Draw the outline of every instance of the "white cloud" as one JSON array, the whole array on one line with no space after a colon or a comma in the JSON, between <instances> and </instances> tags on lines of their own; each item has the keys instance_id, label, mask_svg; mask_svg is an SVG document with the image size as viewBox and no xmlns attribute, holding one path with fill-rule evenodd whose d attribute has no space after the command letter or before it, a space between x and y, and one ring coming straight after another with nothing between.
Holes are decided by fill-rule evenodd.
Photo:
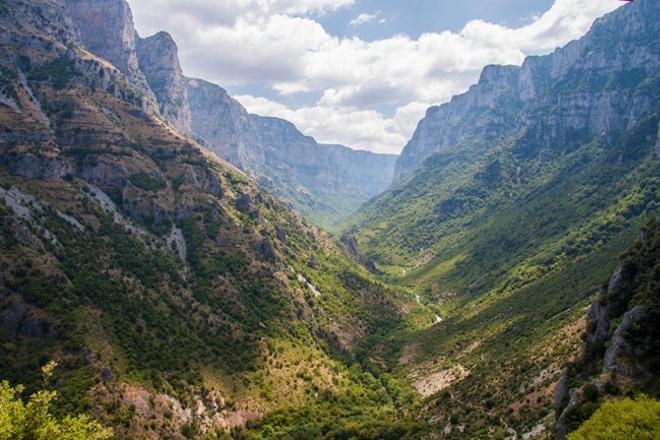
<instances>
[{"instance_id":1,"label":"white cloud","mask_svg":"<svg viewBox=\"0 0 660 440\"><path fill-rule=\"evenodd\" d=\"M249 95L238 95L233 97L242 104L247 109L249 113L261 115L279 117L279 118L288 119L296 113L284 105L268 99L266 98Z\"/></svg>"},{"instance_id":2,"label":"white cloud","mask_svg":"<svg viewBox=\"0 0 660 440\"><path fill-rule=\"evenodd\" d=\"M141 30L150 34L162 30L163 23L183 22L183 25L197 23L207 26L230 25L240 17L260 17L277 14L284 14L294 16L304 16L312 14L321 14L351 5L356 1L354 0L208 0L128 0L130 4Z\"/></svg>"},{"instance_id":3,"label":"white cloud","mask_svg":"<svg viewBox=\"0 0 660 440\"><path fill-rule=\"evenodd\" d=\"M410 136L427 103L438 104L465 90L478 79L481 69L488 64L520 64L527 54L546 53L584 34L595 18L617 7L619 3L600 0L556 0L551 9L524 26L512 28L479 20L470 21L458 32L427 33L415 39L400 34L382 40L366 41L356 37L340 38L330 35L312 16L353 4L356 0L226 0L219 2L211 0L129 0L134 8L138 29L146 34L162 29L170 31L179 45L183 67L188 75L205 78L226 86L252 84L267 85L280 94L292 97L301 92L317 92L320 97L317 104L294 111L270 101L264 102L252 97L241 97L252 112L285 117L298 125L301 130L324 142L336 142L377 151L399 151ZM384 108L396 110L391 118L383 115ZM377 19L365 16L360 20L365 22Z\"/></svg>"},{"instance_id":4,"label":"white cloud","mask_svg":"<svg viewBox=\"0 0 660 440\"><path fill-rule=\"evenodd\" d=\"M378 15L376 14L361 13L357 17L352 20L351 20L349 24L353 26L359 26L363 24L369 23L373 21L377 18Z\"/></svg>"},{"instance_id":5,"label":"white cloud","mask_svg":"<svg viewBox=\"0 0 660 440\"><path fill-rule=\"evenodd\" d=\"M293 110L281 104L262 97L257 97L249 95L242 95L234 97L251 113L277 117L293 122L300 131L315 138L319 141L325 143L347 145L357 149L363 149L381 153L396 153L407 140L400 130L414 131L411 127L419 118L404 109L391 119L387 118L377 111L369 110L361 110L319 105ZM422 114L429 104L423 104Z\"/></svg>"}]
</instances>

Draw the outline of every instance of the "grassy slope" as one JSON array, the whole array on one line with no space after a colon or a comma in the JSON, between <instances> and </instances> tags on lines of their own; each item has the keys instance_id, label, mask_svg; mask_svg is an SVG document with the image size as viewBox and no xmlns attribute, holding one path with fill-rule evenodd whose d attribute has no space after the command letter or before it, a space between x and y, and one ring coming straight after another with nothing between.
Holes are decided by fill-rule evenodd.
<instances>
[{"instance_id":1,"label":"grassy slope","mask_svg":"<svg viewBox=\"0 0 660 440\"><path fill-rule=\"evenodd\" d=\"M660 174L654 149L659 117L655 116L641 122L613 147L604 147L595 142L575 148L542 162L521 157L516 150L515 138L480 155L481 145L466 146L460 153L437 154L406 182L371 202L355 217L346 232L356 235L366 258L372 259L388 281L419 293L423 302L442 316L445 321L425 331L400 332L389 339L382 354L398 372L412 383L437 371L446 371L460 364L471 372L466 379L427 399L426 417L443 429L450 419L477 438L499 435L512 427L522 434L542 422L549 426L552 416L552 387L563 364L577 352L584 309L616 264L618 255L630 245L647 215L658 212L657 201L660 197ZM398 357L412 353L412 359L399 366ZM455 427L452 435L460 436Z\"/></svg>"},{"instance_id":2,"label":"grassy slope","mask_svg":"<svg viewBox=\"0 0 660 440\"><path fill-rule=\"evenodd\" d=\"M13 188L35 198L35 202L21 202L32 220L22 219L3 197L0 203L0 251L1 277L0 377L36 389L41 365L54 358L58 363L54 380L60 394L58 412L89 412L115 429L119 438L153 438L183 435L190 437L216 428L242 426L244 422L285 407L305 408L317 412L316 423L341 428L346 410L352 415L345 423L370 425L376 419L391 429L403 416L395 408L415 398L392 377L365 372L351 352L370 334L380 334L403 324L405 310L412 307L410 297L376 282L368 272L354 264L329 236L309 226L229 166L206 155L158 119L142 112L137 105L139 99L121 77L106 88L97 84L116 72L80 49L64 59L64 46L44 28L16 24L23 11L8 11L1 16L8 32L18 36L2 48L5 54L20 54L24 39L49 42L35 45L25 75L51 126L44 125L11 60L5 58L3 87L14 91L16 106L0 105L2 128L17 139L3 146L0 185L5 191ZM174 225L182 230L187 244L187 258L183 262L166 246L165 239ZM119 207L118 217L102 208L88 183L99 185ZM72 172L48 180L37 174L52 165L54 160L69 164ZM182 408L204 406L199 416L188 418ZM50 3L41 1L37 17L48 17ZM328 406L336 400L351 403L338 413ZM302 275L320 292L320 296L298 276ZM68 217L83 225L80 230Z\"/></svg>"}]
</instances>

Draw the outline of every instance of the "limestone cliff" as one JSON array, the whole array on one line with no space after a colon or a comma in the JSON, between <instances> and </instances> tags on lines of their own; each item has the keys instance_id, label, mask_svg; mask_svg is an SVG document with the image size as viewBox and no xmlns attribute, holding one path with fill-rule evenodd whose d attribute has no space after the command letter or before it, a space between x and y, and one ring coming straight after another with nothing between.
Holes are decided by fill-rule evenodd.
<instances>
[{"instance_id":1,"label":"limestone cliff","mask_svg":"<svg viewBox=\"0 0 660 440\"><path fill-rule=\"evenodd\" d=\"M191 117L189 106L186 81L183 75L178 56L178 48L170 35L164 31L147 38L137 38L137 54L140 67L157 99L161 115L184 134L192 134Z\"/></svg>"},{"instance_id":2,"label":"limestone cliff","mask_svg":"<svg viewBox=\"0 0 660 440\"><path fill-rule=\"evenodd\" d=\"M104 60L119 70L134 89L143 109L161 116L183 134L194 137L212 152L258 180L261 185L294 207L312 221L323 226L335 225L369 199L385 190L392 181L395 156L356 151L342 146L325 146L302 134L291 124L284 120L248 115L247 111L222 88L204 80L184 78L178 55L178 48L168 32L160 32L148 38L140 38L134 28L131 11L125 0L63 0L73 23L77 39L91 54Z\"/></svg>"},{"instance_id":3,"label":"limestone cliff","mask_svg":"<svg viewBox=\"0 0 660 440\"><path fill-rule=\"evenodd\" d=\"M242 105L232 98L228 94L223 88L202 79L187 79L187 90L192 118L192 129L195 134L205 140L208 148L219 156L233 164L241 167L247 159L245 159L247 139L250 132L250 125L248 113Z\"/></svg>"},{"instance_id":4,"label":"limestone cliff","mask_svg":"<svg viewBox=\"0 0 660 440\"><path fill-rule=\"evenodd\" d=\"M643 230L636 244L623 255L621 263L590 307L587 316L587 329L583 337L582 351L578 360L565 369L555 391L555 400L557 411L556 433L558 439L562 439L588 417L605 398L634 394L642 392L657 397L660 392L660 384L657 374L660 364L660 337L657 275L660 250L660 238L656 221L652 220Z\"/></svg>"},{"instance_id":5,"label":"limestone cliff","mask_svg":"<svg viewBox=\"0 0 660 440\"><path fill-rule=\"evenodd\" d=\"M401 180L416 170L428 158L435 153L446 151L458 151L464 145L486 142L486 148L515 133L526 132L519 141L519 150L522 155L550 155L595 137L602 137L605 143L613 143L627 130L640 121L641 117L658 108L651 91L658 89L657 70L659 55L656 49L660 43L660 23L655 19L660 11L658 2L651 0L638 0L596 21L588 34L549 55L528 57L521 67L507 66L490 66L484 69L479 82L463 95L456 96L449 103L430 108L397 162L395 180Z\"/></svg>"},{"instance_id":6,"label":"limestone cliff","mask_svg":"<svg viewBox=\"0 0 660 440\"><path fill-rule=\"evenodd\" d=\"M156 99L148 84L143 72L139 68L136 45L136 38L131 9L125 0L62 0L75 27L78 41L82 43L88 51L106 60L121 71L136 89L143 95L146 107L154 109Z\"/></svg>"},{"instance_id":7,"label":"limestone cliff","mask_svg":"<svg viewBox=\"0 0 660 440\"><path fill-rule=\"evenodd\" d=\"M384 191L392 181L395 156L353 150L344 146L319 144L316 140L303 134L291 123L282 119L251 115L221 87L199 79L188 79L188 89L194 134L205 140L207 148L257 179L260 184L275 195L288 202L310 219L321 225L331 226L345 217L370 198Z\"/></svg>"}]
</instances>

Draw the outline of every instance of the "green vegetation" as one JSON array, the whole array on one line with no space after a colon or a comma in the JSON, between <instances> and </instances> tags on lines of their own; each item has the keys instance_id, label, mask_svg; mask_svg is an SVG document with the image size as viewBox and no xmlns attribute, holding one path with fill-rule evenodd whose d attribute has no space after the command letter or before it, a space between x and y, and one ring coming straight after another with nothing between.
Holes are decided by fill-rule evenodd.
<instances>
[{"instance_id":1,"label":"green vegetation","mask_svg":"<svg viewBox=\"0 0 660 440\"><path fill-rule=\"evenodd\" d=\"M402 388L392 376L384 374L379 379L367 372L362 372L360 366L356 364L348 372L352 386L346 393L338 394L327 391L320 392L313 402L303 406L284 407L249 425L247 431L237 431L235 439L240 440L263 440L276 438L282 440L333 439L384 440L415 439L422 430L422 425L412 421L412 417L402 417L397 413L403 408L410 409L413 398L408 390Z\"/></svg>"},{"instance_id":2,"label":"green vegetation","mask_svg":"<svg viewBox=\"0 0 660 440\"><path fill-rule=\"evenodd\" d=\"M660 438L660 401L648 397L644 395L639 395L635 399L625 398L605 402L598 409L579 429L568 436L568 440L615 440L624 439L651 440Z\"/></svg>"},{"instance_id":3,"label":"green vegetation","mask_svg":"<svg viewBox=\"0 0 660 440\"><path fill-rule=\"evenodd\" d=\"M391 332L368 357L381 356L398 375L410 377L420 369L448 371L459 366L469 371L469 376L453 384L447 397L440 391L431 394L424 403L426 417L454 418L466 427L463 435L474 438L490 438L514 429L521 435L541 423L549 428L554 417L551 389L562 367L579 349L581 329L576 323L584 314L584 309L617 265L617 257L629 247L648 218L659 214L660 174L654 150L659 116L654 115L642 121L618 141L607 144L596 141L557 149L541 158L536 154L523 154L517 135L494 146L475 142L432 156L414 175L366 205L343 230L357 238L363 257L373 262L386 281L417 293L423 303L444 318L442 323L421 331L410 328ZM579 424L594 411L599 398L577 410L574 422ZM397 361L407 353L412 353L411 365L402 368ZM647 294L658 287L635 281ZM657 257L649 256L650 268Z\"/></svg>"},{"instance_id":4,"label":"green vegetation","mask_svg":"<svg viewBox=\"0 0 660 440\"><path fill-rule=\"evenodd\" d=\"M157 177L154 177L146 173L141 172L134 174L129 177L130 182L137 187L146 191L159 191L166 188L167 184L161 179Z\"/></svg>"},{"instance_id":5,"label":"green vegetation","mask_svg":"<svg viewBox=\"0 0 660 440\"><path fill-rule=\"evenodd\" d=\"M147 428L165 436L177 432L196 439L202 432L197 419L178 427L175 412L151 407L147 418L135 409L122 387L129 386L145 391L153 401L158 394L166 394L187 408L199 399L219 407L229 417L240 417L243 401L274 417L276 429L288 432L310 411L316 414L318 426L335 426L357 401L362 409L345 428L349 432L382 432L386 426L407 426L409 415L396 411L416 400L409 388L396 377L385 375L354 356L353 347L363 343L365 333L382 334L402 324L398 308L410 298L377 282L369 273L348 259L328 236L304 224L272 198L258 191L252 182L208 160L184 142L171 142L165 150L163 136L140 136L117 145L106 142L103 132L87 131L85 144L65 148L63 154L82 168L101 155L121 154L121 161L156 162L163 175L162 179L143 172L130 175L131 184L148 192L195 181L190 170L218 179L221 192L248 200L246 212L239 211L231 198L190 190L182 219L173 224L174 206L152 198L165 217L158 220L149 212L138 211L132 220L116 221L114 214L103 210L90 189L72 177L45 184L1 174L3 188L17 187L39 200L27 208L32 220L20 220L9 207L0 202L0 264L3 270L3 285L11 295L0 298L2 310L19 318L1 325L0 378L24 384L31 393L40 389L39 368L54 356L60 365L53 380L59 398L52 412L63 420L67 414L92 413L99 421L116 429L117 438L129 438ZM188 257L183 261L164 244L173 225L182 229ZM131 198L116 187L104 188L120 207ZM256 435L271 422L252 426L239 435ZM319 296L297 276L301 274L321 292ZM290 418L279 418L280 409L294 409ZM76 219L83 230L64 217L63 213ZM142 120L138 121L139 131L150 127ZM54 105L54 121L63 109ZM124 115L124 126L136 123Z\"/></svg>"},{"instance_id":6,"label":"green vegetation","mask_svg":"<svg viewBox=\"0 0 660 440\"><path fill-rule=\"evenodd\" d=\"M28 77L29 80L42 82L45 81L51 81L51 83L55 89L64 89L69 83L73 77L79 74L75 69L71 61L64 57L60 57L37 67L31 70Z\"/></svg>"},{"instance_id":7,"label":"green vegetation","mask_svg":"<svg viewBox=\"0 0 660 440\"><path fill-rule=\"evenodd\" d=\"M561 417L568 431L575 430L597 410L604 400L635 394L641 390L655 398L660 395L660 381L655 373L660 367L660 360L653 345L659 330L660 309L658 293L659 270L658 259L660 252L660 231L656 219L652 218L632 246L622 254L614 283L606 284L592 306L604 312L595 314L587 324L584 347L580 358L568 365L568 384L571 389L581 389L581 397L570 404L566 395L558 413ZM602 375L606 349L614 345L619 347L616 356L610 356L608 362L610 370L626 364L630 367L614 374ZM622 331L617 328L635 309L639 314L634 324ZM597 328L605 326L606 321L611 329L605 339L596 335Z\"/></svg>"},{"instance_id":8,"label":"green vegetation","mask_svg":"<svg viewBox=\"0 0 660 440\"><path fill-rule=\"evenodd\" d=\"M16 102L18 100L18 96L15 88L13 82L17 80L17 74L15 70L9 67L5 66L0 66L0 93L12 99ZM0 3L0 9L2 6Z\"/></svg>"},{"instance_id":9,"label":"green vegetation","mask_svg":"<svg viewBox=\"0 0 660 440\"><path fill-rule=\"evenodd\" d=\"M26 11L45 20L52 11L50 2L4 3L11 13L0 15L0 25L10 19L4 52L23 51L26 37L34 41L23 61L36 99L49 116L48 134L22 135L31 112L18 115L5 105L9 142L1 159L0 184L9 194L0 201L0 379L0 439L155 438L377 440L455 438L501 438L528 433L541 424L549 431L556 417L552 396L565 364L580 351L581 335L594 329L593 322L584 322L585 309L620 262L624 286L603 296L613 333L631 307L645 306L648 320L628 328L620 340L634 344L636 365L658 372L658 356L652 351L658 324L657 224L652 220L639 237L639 227L659 212L660 178L656 149L658 114L638 119L623 137L586 139L587 130L577 130L541 152L534 140L547 134L543 127L532 127L499 142L470 141L430 158L418 172L366 206L343 230L357 237L365 262L375 273L353 262L331 236L310 226L249 179L203 153L143 110L139 97L126 80L112 81L96 63L85 75L89 81L75 81L76 51L55 59L54 43L45 39L51 31L63 42L67 33L12 22ZM658 394L657 374L627 387L620 374L603 374L602 358L571 364L568 387L585 397L569 411L567 421L576 438L598 437L606 424L630 435L657 435L658 403L650 398L625 399L643 386L653 398ZM622 76L575 76L553 88L553 93L585 92L631 87L640 92L657 93L658 79L644 80L637 70ZM324 194L337 211L348 210L359 198ZM18 87L13 68L0 69L0 86ZM309 207L312 199L296 188L298 208ZM102 72L108 87L93 87L95 72ZM33 171L54 174L48 179L29 178ZM592 380L601 374L609 379L599 388ZM470 114L465 120L478 125L479 114ZM282 187L283 174L268 184ZM500 108L497 115L507 117L512 108Z\"/></svg>"},{"instance_id":10,"label":"green vegetation","mask_svg":"<svg viewBox=\"0 0 660 440\"><path fill-rule=\"evenodd\" d=\"M25 404L20 398L24 390L23 386L11 387L7 381L1 381L0 386L0 440L108 440L112 438L113 434L112 430L103 427L97 422L84 415L58 418L51 413L50 408L55 405L58 396L57 392L44 390L38 391L31 395ZM44 374L47 380L52 374L55 363L49 363L44 368Z\"/></svg>"}]
</instances>

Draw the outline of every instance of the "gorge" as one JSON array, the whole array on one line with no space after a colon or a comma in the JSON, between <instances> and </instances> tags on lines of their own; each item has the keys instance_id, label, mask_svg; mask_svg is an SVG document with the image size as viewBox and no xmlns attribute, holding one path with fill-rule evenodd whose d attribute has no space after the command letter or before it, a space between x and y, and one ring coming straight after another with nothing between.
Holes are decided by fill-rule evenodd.
<instances>
[{"instance_id":1,"label":"gorge","mask_svg":"<svg viewBox=\"0 0 660 440\"><path fill-rule=\"evenodd\" d=\"M550 54L528 56L521 66L486 66L478 82L446 103L429 108L401 155L379 154L316 141L285 119L252 114L217 83L185 76L174 39L166 31L144 38L136 32L130 6L123 0L0 0L0 439L27 439L41 422L52 439L365 439L598 438L601 429L615 426L618 432L652 439L660 427L658 411L658 215L660 195L659 91L660 6L656 0L636 0L596 20L587 34ZM39 407L38 392L54 393Z\"/></svg>"}]
</instances>

